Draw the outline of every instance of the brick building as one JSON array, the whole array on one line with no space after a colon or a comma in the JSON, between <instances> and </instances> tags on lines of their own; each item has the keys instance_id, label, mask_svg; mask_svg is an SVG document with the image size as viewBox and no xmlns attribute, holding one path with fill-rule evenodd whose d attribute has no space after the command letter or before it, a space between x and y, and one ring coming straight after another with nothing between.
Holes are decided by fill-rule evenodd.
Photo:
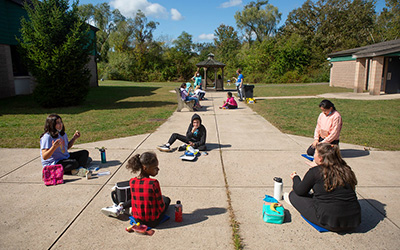
<instances>
[{"instance_id":1,"label":"brick building","mask_svg":"<svg viewBox=\"0 0 400 250\"><path fill-rule=\"evenodd\" d=\"M328 55L332 66L330 73L330 86L350 88L353 88L355 92L360 93L368 90L371 95L380 95L381 91L387 94L394 93L400 93L400 39L378 43L372 45L341 51Z\"/></svg>"},{"instance_id":2,"label":"brick building","mask_svg":"<svg viewBox=\"0 0 400 250\"><path fill-rule=\"evenodd\" d=\"M23 8L24 2L32 3L30 0L0 0L0 98L32 93L35 86L35 82L23 64L20 56L17 50L18 41L14 37L20 37L20 23L21 17L29 18L26 12ZM90 61L88 65L92 75L90 81L90 86L98 86L97 75L96 50L93 50L90 56ZM96 33L98 29L90 25L90 34L92 41L96 42Z\"/></svg>"}]
</instances>

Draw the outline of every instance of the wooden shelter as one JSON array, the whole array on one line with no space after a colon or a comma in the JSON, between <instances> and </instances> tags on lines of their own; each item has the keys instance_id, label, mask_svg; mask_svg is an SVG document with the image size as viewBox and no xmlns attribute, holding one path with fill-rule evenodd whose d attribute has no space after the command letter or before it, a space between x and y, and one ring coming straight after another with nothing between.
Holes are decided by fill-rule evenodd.
<instances>
[{"instance_id":1,"label":"wooden shelter","mask_svg":"<svg viewBox=\"0 0 400 250\"><path fill-rule=\"evenodd\" d=\"M400 39L398 39L356 48L337 52L329 54L329 60L331 64L330 77L330 86L340 87L353 88L355 93L361 93L368 90L371 95L380 95L382 91L386 94L396 93L400 93Z\"/></svg>"},{"instance_id":2,"label":"wooden shelter","mask_svg":"<svg viewBox=\"0 0 400 250\"><path fill-rule=\"evenodd\" d=\"M203 77L202 83L203 89L206 89L207 85L207 71L210 69L214 69L215 81L215 90L219 91L223 91L224 89L224 68L226 65L222 63L215 60L214 58L214 54L210 53L207 60L200 62L195 65L198 67L203 67L204 69L204 79ZM218 69L222 69L221 77L217 77L217 73Z\"/></svg>"}]
</instances>

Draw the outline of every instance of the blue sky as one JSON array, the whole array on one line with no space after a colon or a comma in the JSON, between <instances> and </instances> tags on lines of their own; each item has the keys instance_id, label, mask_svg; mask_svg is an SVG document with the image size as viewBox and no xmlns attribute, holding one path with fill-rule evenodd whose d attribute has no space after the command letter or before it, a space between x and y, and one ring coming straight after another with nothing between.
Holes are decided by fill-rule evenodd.
<instances>
[{"instance_id":1,"label":"blue sky","mask_svg":"<svg viewBox=\"0 0 400 250\"><path fill-rule=\"evenodd\" d=\"M141 9L149 20L158 21L159 25L154 33L154 39L171 40L176 39L183 31L193 36L193 42L212 42L214 32L220 24L228 25L234 27L238 32L234 16L237 11L241 11L245 5L252 1L250 0L203 0L199 1L187 0L96 0L80 0L79 5L91 3L94 5L105 2L109 3L112 9L116 8L120 10L123 15L127 17L134 17L137 9ZM283 25L288 15L293 9L301 7L305 0L270 0L269 3L277 7L282 14L281 21L279 27ZM376 12L380 12L385 5L385 0L377 0Z\"/></svg>"}]
</instances>

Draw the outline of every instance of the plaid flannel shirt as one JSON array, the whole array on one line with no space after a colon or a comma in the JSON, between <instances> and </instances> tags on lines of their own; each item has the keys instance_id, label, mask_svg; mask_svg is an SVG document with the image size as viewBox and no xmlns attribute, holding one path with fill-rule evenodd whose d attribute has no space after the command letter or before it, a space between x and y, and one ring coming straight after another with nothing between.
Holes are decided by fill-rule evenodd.
<instances>
[{"instance_id":1,"label":"plaid flannel shirt","mask_svg":"<svg viewBox=\"0 0 400 250\"><path fill-rule=\"evenodd\" d=\"M159 218L159 217L164 210L165 209L165 205L163 200L159 183L156 179L146 178L139 179L136 177L130 180L131 195L132 197L131 201L132 203L132 215L137 219L144 221L153 221Z\"/></svg>"}]
</instances>

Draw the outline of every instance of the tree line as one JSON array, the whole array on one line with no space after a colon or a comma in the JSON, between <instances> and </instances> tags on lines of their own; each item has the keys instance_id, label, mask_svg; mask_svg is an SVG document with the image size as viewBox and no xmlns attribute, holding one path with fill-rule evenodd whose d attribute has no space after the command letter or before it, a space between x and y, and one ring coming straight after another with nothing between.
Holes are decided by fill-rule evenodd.
<instances>
[{"instance_id":1,"label":"tree line","mask_svg":"<svg viewBox=\"0 0 400 250\"><path fill-rule=\"evenodd\" d=\"M35 100L43 106L50 107L76 105L84 100L89 90L90 73L86 66L89 60L87 56L96 46L99 78L115 80L144 81L188 81L193 75L197 63L206 59L209 53L213 53L218 61L225 63L225 79L229 79L234 75L237 68L242 68L245 74L247 83L260 83L317 82L329 80L329 64L326 60L328 53L400 38L400 0L386 0L386 6L378 15L375 11L375 0L320 0L315 2L308 0L300 7L290 12L283 26L278 28L281 16L278 8L264 1L251 2L235 13L237 28L222 24L215 29L213 42L203 43L194 43L192 35L184 31L172 43L165 39L154 39L153 34L159 23L154 21L149 21L143 12L138 10L134 18L125 18L118 9L111 10L108 3L80 5L75 0L70 7L68 0L32 0L30 4L24 4L29 17L21 21L21 38L18 37L20 54L37 83L34 93ZM88 23L98 28L96 44L89 37L89 28ZM208 76L213 79L213 72L208 72Z\"/></svg>"},{"instance_id":2,"label":"tree line","mask_svg":"<svg viewBox=\"0 0 400 250\"><path fill-rule=\"evenodd\" d=\"M235 15L237 30L231 26L222 24L214 30L214 42L204 43L194 43L192 35L184 31L172 42L153 39L153 34L159 23L147 19L144 13L139 10L134 18L125 18L118 9L111 10L108 3L80 5L79 9L82 17L88 22L100 29L97 34L98 68L100 78L137 81L184 81L191 78L198 62L205 60L210 52L214 54L216 59L226 64L225 77L231 78L238 67L244 70L247 82L255 82L273 83L329 81L329 63L326 59L329 53L394 39L400 38L400 5L398 0L386 0L386 6L379 15L375 12L375 0L323 0L315 1L307 0L301 7L291 11L282 27L277 27L281 19L281 14L278 9L267 1L258 0L245 5L241 11L237 11Z\"/></svg>"}]
</instances>

